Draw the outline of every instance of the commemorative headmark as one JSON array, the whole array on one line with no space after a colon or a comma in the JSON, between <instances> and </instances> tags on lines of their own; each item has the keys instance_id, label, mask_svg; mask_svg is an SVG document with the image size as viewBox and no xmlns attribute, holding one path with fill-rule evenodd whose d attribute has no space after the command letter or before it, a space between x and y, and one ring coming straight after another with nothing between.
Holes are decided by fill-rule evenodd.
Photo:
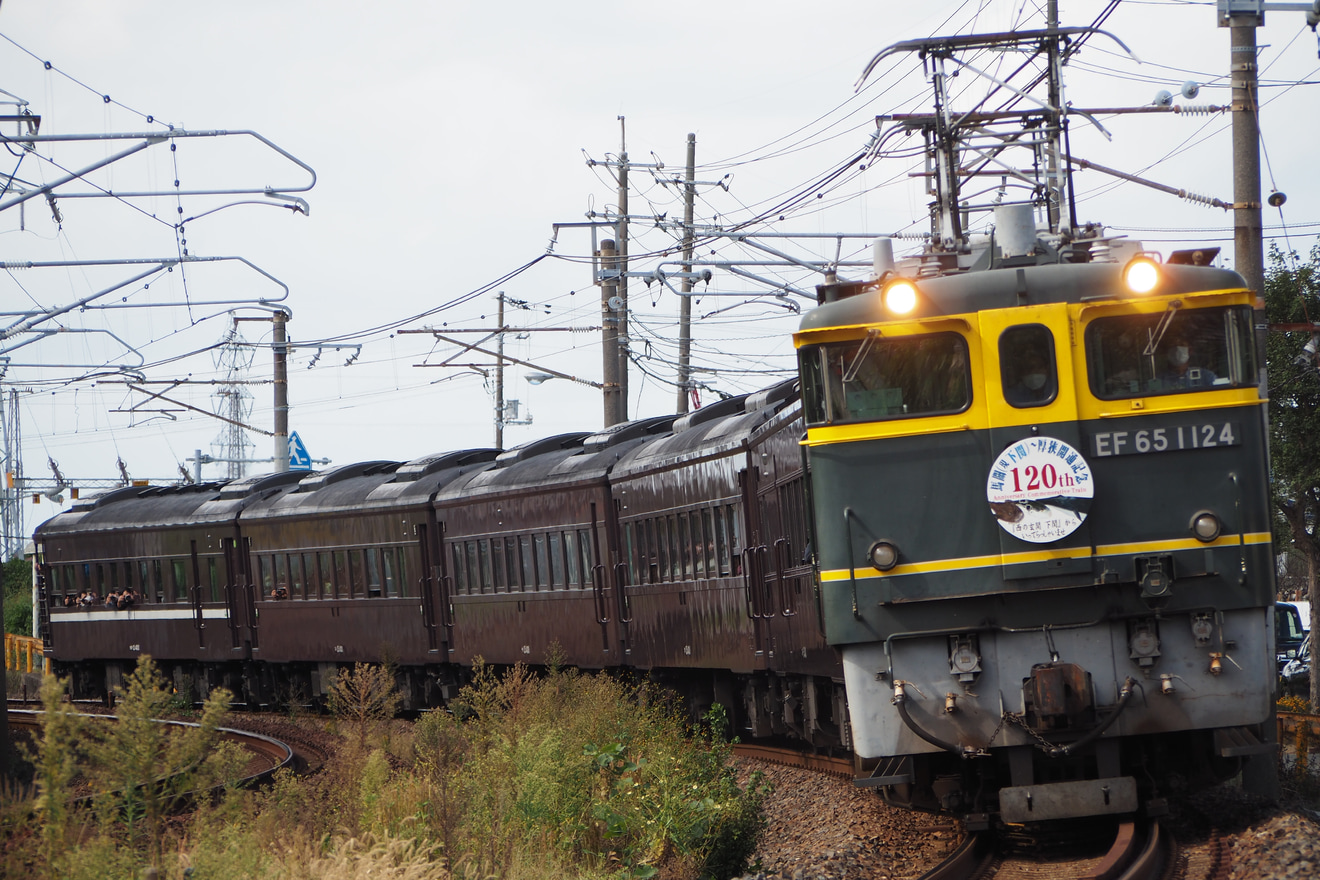
<instances>
[{"instance_id":1,"label":"commemorative headmark","mask_svg":"<svg viewBox=\"0 0 1320 880\"><path fill-rule=\"evenodd\" d=\"M1064 441L1055 438L1040 436L1025 439L1007 447L990 468L986 492L991 511L1003 528L1019 539L1034 543L1049 543L1065 537L1077 529L1089 513L1094 487L1090 468L1082 453Z\"/></svg>"}]
</instances>

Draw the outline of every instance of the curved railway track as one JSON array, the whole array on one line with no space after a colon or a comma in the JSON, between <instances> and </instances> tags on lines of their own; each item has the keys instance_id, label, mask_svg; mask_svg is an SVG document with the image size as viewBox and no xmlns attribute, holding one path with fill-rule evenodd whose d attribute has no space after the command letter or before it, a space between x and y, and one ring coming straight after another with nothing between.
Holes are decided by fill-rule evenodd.
<instances>
[{"instance_id":1,"label":"curved railway track","mask_svg":"<svg viewBox=\"0 0 1320 880\"><path fill-rule=\"evenodd\" d=\"M268 781L281 769L293 766L295 759L295 752L289 745L273 737L258 733L225 727L219 729L222 740L238 744L251 756L245 775L238 781L238 785L249 786L259 785ZM44 715L42 711L10 708L7 713L11 727L36 731L40 728L39 716ZM159 719L158 723L178 727L198 727L197 723ZM118 720L115 715L87 714L87 718Z\"/></svg>"},{"instance_id":2,"label":"curved railway track","mask_svg":"<svg viewBox=\"0 0 1320 880\"><path fill-rule=\"evenodd\" d=\"M738 743L732 749L736 756L764 761L776 764L804 769L852 780L854 774L854 765L852 759L820 755L784 747Z\"/></svg>"},{"instance_id":3,"label":"curved railway track","mask_svg":"<svg viewBox=\"0 0 1320 880\"><path fill-rule=\"evenodd\" d=\"M988 834L970 836L945 860L922 876L922 880L1076 880L1228 880L1231 864L1227 841L1217 835L1204 842L1185 848L1157 820L1123 822L1118 828L1111 845L1103 855L1089 854L1050 857L1007 855L1001 851L1000 841Z\"/></svg>"}]
</instances>

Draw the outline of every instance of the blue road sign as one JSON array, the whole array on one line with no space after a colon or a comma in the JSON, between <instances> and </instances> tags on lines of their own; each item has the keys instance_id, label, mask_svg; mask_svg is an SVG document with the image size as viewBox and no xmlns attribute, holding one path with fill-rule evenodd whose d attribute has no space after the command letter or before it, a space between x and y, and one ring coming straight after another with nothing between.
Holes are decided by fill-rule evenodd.
<instances>
[{"instance_id":1,"label":"blue road sign","mask_svg":"<svg viewBox=\"0 0 1320 880\"><path fill-rule=\"evenodd\" d=\"M313 465L308 452L297 432L291 432L288 439L289 461L289 470L305 470L310 471Z\"/></svg>"}]
</instances>

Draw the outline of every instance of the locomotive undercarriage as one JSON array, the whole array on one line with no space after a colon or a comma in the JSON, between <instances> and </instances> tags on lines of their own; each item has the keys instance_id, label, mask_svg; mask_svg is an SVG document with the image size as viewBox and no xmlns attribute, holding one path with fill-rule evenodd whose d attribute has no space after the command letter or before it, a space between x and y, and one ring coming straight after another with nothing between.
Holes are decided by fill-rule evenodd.
<instances>
[{"instance_id":1,"label":"locomotive undercarriage","mask_svg":"<svg viewBox=\"0 0 1320 880\"><path fill-rule=\"evenodd\" d=\"M1216 783L1237 774L1245 757L1268 754L1269 696L1254 685L1269 673L1265 615L1258 608L1211 612L1198 609L1152 617L1118 618L1083 626L992 627L933 636L927 632L843 649L859 754L882 756L861 767L890 803L920 810L1000 817L1006 823L1070 818L1084 815L1154 813L1172 792Z\"/></svg>"},{"instance_id":2,"label":"locomotive undercarriage","mask_svg":"<svg viewBox=\"0 0 1320 880\"><path fill-rule=\"evenodd\" d=\"M1222 757L1225 731L1201 730L1099 741L1082 753L1053 759L1035 746L1017 746L994 750L990 755L964 758L948 753L897 756L867 763L871 781L900 777L908 780L879 786L882 796L890 805L927 812L960 814L972 828L987 826L993 814L1012 822L1032 821L1038 812L1040 822L1056 818L1061 811L1075 810L1090 815L1107 812L1139 813L1152 817L1164 814L1167 797L1229 780L1241 771L1243 757ZM1126 785L1131 787L1135 805L1130 809L1116 810Z\"/></svg>"}]
</instances>

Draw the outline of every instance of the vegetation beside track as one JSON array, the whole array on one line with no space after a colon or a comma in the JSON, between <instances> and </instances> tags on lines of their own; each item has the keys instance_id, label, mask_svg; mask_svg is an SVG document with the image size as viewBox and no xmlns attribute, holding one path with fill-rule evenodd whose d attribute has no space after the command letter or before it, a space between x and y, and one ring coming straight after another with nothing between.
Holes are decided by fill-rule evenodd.
<instances>
[{"instance_id":1,"label":"vegetation beside track","mask_svg":"<svg viewBox=\"0 0 1320 880\"><path fill-rule=\"evenodd\" d=\"M521 666L501 673L482 666L448 711L427 712L412 724L391 719L397 701L389 669L361 664L342 673L330 696L331 716L299 715L300 724L340 734L339 753L311 778L282 773L266 791L233 789L180 815L168 811L184 788L147 784L172 768L189 767L188 786L241 775L242 762L209 741L149 744L154 734L135 728L132 734L97 733L66 708L58 681L47 681L45 729L32 750L34 784L7 787L0 801L0 875L69 878L136 877L149 865L165 878L450 878L727 878L742 873L762 825L760 781L738 786L719 708L694 732L663 695L610 678L554 668L540 676ZM119 692L120 718L151 718L184 707L146 661ZM91 788L119 793L98 798L95 810L80 810L71 804L80 777ZM217 692L199 713L203 731L221 725L226 694Z\"/></svg>"},{"instance_id":2,"label":"vegetation beside track","mask_svg":"<svg viewBox=\"0 0 1320 880\"><path fill-rule=\"evenodd\" d=\"M1320 811L1320 759L1316 758L1320 750L1320 717L1316 714L1310 701L1300 696L1286 696L1279 699L1277 706L1280 722L1279 776L1285 800L1290 801L1296 806L1313 811Z\"/></svg>"}]
</instances>

